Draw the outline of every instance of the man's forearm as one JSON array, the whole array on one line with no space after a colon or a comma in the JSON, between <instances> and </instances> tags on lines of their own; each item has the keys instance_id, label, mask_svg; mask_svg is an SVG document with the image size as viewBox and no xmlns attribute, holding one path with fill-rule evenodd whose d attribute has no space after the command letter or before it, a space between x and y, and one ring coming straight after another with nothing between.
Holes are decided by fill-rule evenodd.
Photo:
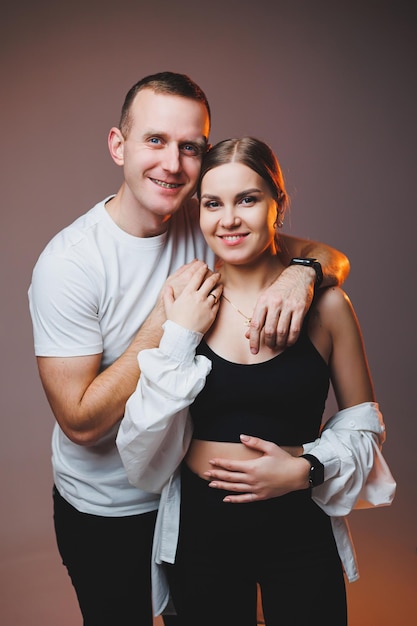
<instances>
[{"instance_id":1,"label":"man's forearm","mask_svg":"<svg viewBox=\"0 0 417 626\"><path fill-rule=\"evenodd\" d=\"M158 346L162 333L162 325L165 320L155 309L142 326L126 350L107 368L98 374L101 355L68 359L44 358L38 359L39 370L45 391L54 414L63 431L74 443L84 446L92 446L109 433L123 416L127 400L135 390L140 376L140 370L137 357L141 350Z\"/></svg>"},{"instance_id":2,"label":"man's forearm","mask_svg":"<svg viewBox=\"0 0 417 626\"><path fill-rule=\"evenodd\" d=\"M323 275L323 280L320 287L340 286L346 279L350 270L350 263L346 255L335 249L316 242L312 242L305 246L302 253L302 257L313 257L318 259L322 267Z\"/></svg>"},{"instance_id":3,"label":"man's forearm","mask_svg":"<svg viewBox=\"0 0 417 626\"><path fill-rule=\"evenodd\" d=\"M310 258L317 258L322 267L323 275L323 280L320 287L326 287L340 285L344 282L349 274L350 268L350 262L346 255L340 251L323 243L294 237L281 234L280 241L281 257L286 264L290 263L291 258L297 257Z\"/></svg>"},{"instance_id":4,"label":"man's forearm","mask_svg":"<svg viewBox=\"0 0 417 626\"><path fill-rule=\"evenodd\" d=\"M99 375L92 385L107 389L107 395L113 395L113 400L109 400L111 406L114 402L113 413L118 415L118 420L123 416L125 405L131 394L135 391L140 375L140 370L138 362L138 355L141 350L158 347L163 332L162 325L165 320L165 314L158 304L154 310L141 327L124 353L111 365ZM91 387L90 392L95 393Z\"/></svg>"}]
</instances>

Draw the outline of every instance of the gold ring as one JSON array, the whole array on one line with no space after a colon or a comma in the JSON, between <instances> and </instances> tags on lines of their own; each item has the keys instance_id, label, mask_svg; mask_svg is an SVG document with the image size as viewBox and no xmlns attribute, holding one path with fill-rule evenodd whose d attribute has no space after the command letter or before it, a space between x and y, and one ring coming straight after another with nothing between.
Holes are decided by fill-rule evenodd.
<instances>
[{"instance_id":1,"label":"gold ring","mask_svg":"<svg viewBox=\"0 0 417 626\"><path fill-rule=\"evenodd\" d=\"M211 291L208 295L213 297L215 302L216 303L217 303L217 299L216 295L212 292Z\"/></svg>"}]
</instances>

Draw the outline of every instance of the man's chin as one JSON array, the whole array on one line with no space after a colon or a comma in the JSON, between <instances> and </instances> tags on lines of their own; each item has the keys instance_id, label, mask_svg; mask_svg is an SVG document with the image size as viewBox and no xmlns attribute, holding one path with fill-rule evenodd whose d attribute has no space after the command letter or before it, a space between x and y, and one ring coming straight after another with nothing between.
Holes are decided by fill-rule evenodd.
<instances>
[{"instance_id":1,"label":"man's chin","mask_svg":"<svg viewBox=\"0 0 417 626\"><path fill-rule=\"evenodd\" d=\"M167 215L176 213L184 204L186 200L186 196L182 196L171 200L170 202L165 199L165 202L161 202L159 206L159 213L162 215Z\"/></svg>"}]
</instances>

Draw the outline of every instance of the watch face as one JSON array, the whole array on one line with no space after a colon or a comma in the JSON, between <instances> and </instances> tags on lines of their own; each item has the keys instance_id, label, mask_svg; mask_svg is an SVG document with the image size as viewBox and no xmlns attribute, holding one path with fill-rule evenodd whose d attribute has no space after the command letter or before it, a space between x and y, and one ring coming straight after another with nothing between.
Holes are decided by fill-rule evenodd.
<instances>
[{"instance_id":1,"label":"watch face","mask_svg":"<svg viewBox=\"0 0 417 626\"><path fill-rule=\"evenodd\" d=\"M290 260L290 265L293 264L298 264L312 267L317 260L313 258L294 258Z\"/></svg>"}]
</instances>

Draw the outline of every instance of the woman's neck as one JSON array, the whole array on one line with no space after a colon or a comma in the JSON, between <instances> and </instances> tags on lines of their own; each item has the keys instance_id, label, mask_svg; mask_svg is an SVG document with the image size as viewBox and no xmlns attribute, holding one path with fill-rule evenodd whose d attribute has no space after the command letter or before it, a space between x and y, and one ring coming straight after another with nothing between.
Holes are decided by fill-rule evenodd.
<instances>
[{"instance_id":1,"label":"woman's neck","mask_svg":"<svg viewBox=\"0 0 417 626\"><path fill-rule=\"evenodd\" d=\"M243 290L248 294L249 293L257 295L261 291L272 284L284 269L284 265L280 261L278 256L270 256L255 264L247 265L235 265L224 263L218 268L221 274L221 281L226 291L235 292Z\"/></svg>"}]
</instances>

